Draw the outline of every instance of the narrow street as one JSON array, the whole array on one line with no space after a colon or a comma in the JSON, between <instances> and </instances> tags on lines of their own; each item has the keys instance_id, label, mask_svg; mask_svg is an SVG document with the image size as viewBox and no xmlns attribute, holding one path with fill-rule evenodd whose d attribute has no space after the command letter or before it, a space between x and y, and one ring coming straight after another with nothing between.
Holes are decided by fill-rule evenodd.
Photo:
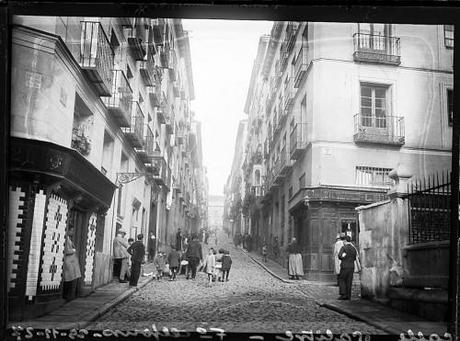
<instances>
[{"instance_id":1,"label":"narrow street","mask_svg":"<svg viewBox=\"0 0 460 341\"><path fill-rule=\"evenodd\" d=\"M321 286L305 284L304 280L297 284L285 283L273 277L247 255L233 246L224 235L219 235L218 246L230 250L233 261L228 282L207 284L206 275L201 271L195 280L186 280L184 275L179 276L178 280L173 282L163 279L159 282L153 281L121 303L110 310L87 328L90 329L110 329L131 330L137 328L148 328L155 324L157 328L167 327L194 331L197 327L210 328L221 328L226 331L241 332L283 332L288 330L298 332L311 330L325 332L328 328L334 333L360 331L364 333L378 334L385 333L362 322L356 321L336 312L318 306L315 301L321 293ZM324 293L329 299L333 288ZM209 246L215 246L212 238L212 243L204 247L205 252Z\"/></svg>"}]
</instances>

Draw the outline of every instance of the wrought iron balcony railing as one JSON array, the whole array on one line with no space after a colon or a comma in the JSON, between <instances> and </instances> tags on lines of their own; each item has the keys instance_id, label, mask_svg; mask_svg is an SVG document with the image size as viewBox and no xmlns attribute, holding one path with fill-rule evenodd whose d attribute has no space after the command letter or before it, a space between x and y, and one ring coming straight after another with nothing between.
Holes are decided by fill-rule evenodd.
<instances>
[{"instance_id":1,"label":"wrought iron balcony railing","mask_svg":"<svg viewBox=\"0 0 460 341\"><path fill-rule=\"evenodd\" d=\"M135 25L131 26L124 27L124 31L126 39L135 59L138 60L143 60L146 54L146 42L147 44L145 24L141 18L136 18L136 22Z\"/></svg>"},{"instance_id":2,"label":"wrought iron balcony railing","mask_svg":"<svg viewBox=\"0 0 460 341\"><path fill-rule=\"evenodd\" d=\"M113 70L113 80L111 92L111 97L103 97L103 101L106 106L108 110L114 117L117 121L120 127L129 127L131 123L131 112L132 104L133 92L125 75L123 71L119 70Z\"/></svg>"},{"instance_id":3,"label":"wrought iron balcony railing","mask_svg":"<svg viewBox=\"0 0 460 341\"><path fill-rule=\"evenodd\" d=\"M302 47L296 57L294 67L294 85L293 83L294 88L298 88L302 82L302 81L306 75L308 67L307 53L307 49L304 47Z\"/></svg>"},{"instance_id":4,"label":"wrought iron balcony railing","mask_svg":"<svg viewBox=\"0 0 460 341\"><path fill-rule=\"evenodd\" d=\"M385 115L381 116L371 116L360 113L354 116L354 141L358 143L365 143L386 144L397 145L401 146L405 144L405 138L404 117L390 116Z\"/></svg>"},{"instance_id":5,"label":"wrought iron balcony railing","mask_svg":"<svg viewBox=\"0 0 460 341\"><path fill-rule=\"evenodd\" d=\"M165 186L169 188L170 188L171 184L171 173L168 165L164 157L160 157L158 158L154 158L152 162L153 166L153 175L154 179L158 185Z\"/></svg>"},{"instance_id":6,"label":"wrought iron balcony railing","mask_svg":"<svg viewBox=\"0 0 460 341\"><path fill-rule=\"evenodd\" d=\"M264 195L264 189L262 185L258 185L256 186L252 186L251 189L251 194L257 198L258 197L263 197Z\"/></svg>"},{"instance_id":7,"label":"wrought iron balcony railing","mask_svg":"<svg viewBox=\"0 0 460 341\"><path fill-rule=\"evenodd\" d=\"M284 110L290 112L294 104L294 101L296 92L293 86L293 80L290 76L285 83L284 94Z\"/></svg>"},{"instance_id":8,"label":"wrought iron balcony railing","mask_svg":"<svg viewBox=\"0 0 460 341\"><path fill-rule=\"evenodd\" d=\"M80 55L79 64L85 74L94 86L99 96L110 96L112 87L113 77L112 71L114 63L114 52L101 24L98 22L82 21L81 26Z\"/></svg>"},{"instance_id":9,"label":"wrought iron balcony railing","mask_svg":"<svg viewBox=\"0 0 460 341\"><path fill-rule=\"evenodd\" d=\"M378 63L394 65L400 65L400 37L395 37L380 35L373 35L365 33L356 33L353 35L354 43L354 52L353 57L355 61L363 62Z\"/></svg>"},{"instance_id":10,"label":"wrought iron balcony railing","mask_svg":"<svg viewBox=\"0 0 460 341\"><path fill-rule=\"evenodd\" d=\"M161 103L161 89L160 84L159 84L156 83L151 86L147 88L148 94L150 98L151 105L155 107L159 107Z\"/></svg>"},{"instance_id":11,"label":"wrought iron balcony railing","mask_svg":"<svg viewBox=\"0 0 460 341\"><path fill-rule=\"evenodd\" d=\"M307 145L307 123L296 123L293 128L290 135L290 151L291 159L296 160L300 157L302 153L305 149Z\"/></svg>"},{"instance_id":12,"label":"wrought iron balcony railing","mask_svg":"<svg viewBox=\"0 0 460 341\"><path fill-rule=\"evenodd\" d=\"M149 124L145 124L145 135L144 142L141 148L137 149L136 151L141 160L145 163L151 163L151 159L155 156L155 140L154 135L151 129L148 125Z\"/></svg>"},{"instance_id":13,"label":"wrought iron balcony railing","mask_svg":"<svg viewBox=\"0 0 460 341\"><path fill-rule=\"evenodd\" d=\"M290 153L285 146L281 151L279 160L280 160L279 172L279 176L286 176L289 171L292 167L293 163L290 156Z\"/></svg>"},{"instance_id":14,"label":"wrought iron balcony railing","mask_svg":"<svg viewBox=\"0 0 460 341\"><path fill-rule=\"evenodd\" d=\"M132 108L131 122L129 127L121 127L122 131L126 136L129 141L134 148L142 148L144 141L143 142L144 119L144 115L139 103L135 101Z\"/></svg>"},{"instance_id":15,"label":"wrought iron balcony railing","mask_svg":"<svg viewBox=\"0 0 460 341\"><path fill-rule=\"evenodd\" d=\"M146 58L146 60L139 61L139 69L141 76L143 79L146 86L153 86L155 83L156 75L156 71L154 57L153 53L149 49Z\"/></svg>"}]
</instances>

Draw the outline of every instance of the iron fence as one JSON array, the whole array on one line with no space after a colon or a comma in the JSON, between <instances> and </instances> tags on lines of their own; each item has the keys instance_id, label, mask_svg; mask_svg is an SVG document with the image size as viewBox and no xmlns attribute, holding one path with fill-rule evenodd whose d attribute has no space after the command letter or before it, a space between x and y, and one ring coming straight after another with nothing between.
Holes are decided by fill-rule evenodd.
<instances>
[{"instance_id":1,"label":"iron fence","mask_svg":"<svg viewBox=\"0 0 460 341\"><path fill-rule=\"evenodd\" d=\"M409 219L409 244L416 244L435 241L449 240L450 236L450 212L451 190L451 175L447 172L442 172L420 179L414 181L408 185L408 193L407 197L408 201Z\"/></svg>"}]
</instances>

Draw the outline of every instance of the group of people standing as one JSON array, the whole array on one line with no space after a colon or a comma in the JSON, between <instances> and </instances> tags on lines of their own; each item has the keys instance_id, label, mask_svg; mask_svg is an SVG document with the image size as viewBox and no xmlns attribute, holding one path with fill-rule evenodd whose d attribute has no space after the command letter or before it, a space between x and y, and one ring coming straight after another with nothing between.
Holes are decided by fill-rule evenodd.
<instances>
[{"instance_id":1,"label":"group of people standing","mask_svg":"<svg viewBox=\"0 0 460 341\"><path fill-rule=\"evenodd\" d=\"M129 282L130 287L136 287L141 273L141 268L145 255L145 247L143 243L143 234L137 235L137 242L130 238L127 240L125 239L126 231L122 229L119 229L113 243L114 259L120 269L119 282L124 283Z\"/></svg>"}]
</instances>

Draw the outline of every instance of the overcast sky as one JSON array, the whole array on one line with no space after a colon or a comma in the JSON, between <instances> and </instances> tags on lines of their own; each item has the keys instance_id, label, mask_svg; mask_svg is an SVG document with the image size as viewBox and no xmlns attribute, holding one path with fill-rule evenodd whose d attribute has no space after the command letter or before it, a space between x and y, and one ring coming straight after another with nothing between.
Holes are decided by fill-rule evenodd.
<instances>
[{"instance_id":1,"label":"overcast sky","mask_svg":"<svg viewBox=\"0 0 460 341\"><path fill-rule=\"evenodd\" d=\"M195 99L192 103L192 109L195 113L195 118L202 122L203 161L208 170L209 188L209 194L222 195L225 183L229 174L233 157L238 122L247 117L244 113L244 106L248 89L253 63L256 56L259 39L262 35L270 33L272 22L262 21L197 20L182 20L184 30L189 31L193 76L195 91Z\"/></svg>"}]
</instances>

